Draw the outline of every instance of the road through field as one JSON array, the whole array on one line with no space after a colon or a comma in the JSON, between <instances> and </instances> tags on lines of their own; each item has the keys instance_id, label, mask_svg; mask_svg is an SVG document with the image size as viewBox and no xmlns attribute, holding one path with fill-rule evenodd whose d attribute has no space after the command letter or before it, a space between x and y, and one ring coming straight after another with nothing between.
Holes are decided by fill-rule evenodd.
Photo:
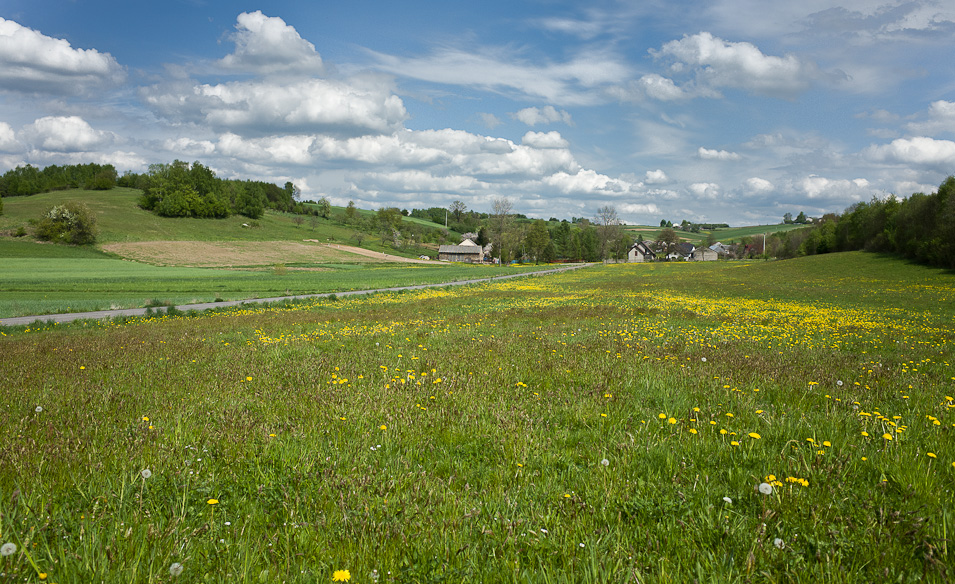
<instances>
[{"instance_id":1,"label":"road through field","mask_svg":"<svg viewBox=\"0 0 955 584\"><path fill-rule=\"evenodd\" d=\"M375 289L286 296L241 300L179 305L175 308L181 311L194 310L198 311L249 304L277 302L291 300L326 297L334 295L338 297L408 290L414 290L455 285L466 285L522 277L557 273L588 266L593 264L576 264L557 268L475 279L432 284L425 284ZM36 321L62 323L85 319L97 320L122 316L144 316L148 308L132 308L83 312L0 318L0 326L17 326L30 324ZM162 311L162 308L152 310Z\"/></svg>"}]
</instances>

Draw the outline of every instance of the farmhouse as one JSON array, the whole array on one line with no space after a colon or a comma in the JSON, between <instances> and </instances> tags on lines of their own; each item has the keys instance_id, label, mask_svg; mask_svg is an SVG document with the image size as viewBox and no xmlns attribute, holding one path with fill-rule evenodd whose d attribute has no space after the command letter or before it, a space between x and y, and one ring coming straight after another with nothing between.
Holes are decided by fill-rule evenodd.
<instances>
[{"instance_id":1,"label":"farmhouse","mask_svg":"<svg viewBox=\"0 0 955 584\"><path fill-rule=\"evenodd\" d=\"M440 245L438 252L438 260L445 261L475 263L479 263L483 261L484 257L484 253L482 248L469 239L465 239L458 245Z\"/></svg>"},{"instance_id":2,"label":"farmhouse","mask_svg":"<svg viewBox=\"0 0 955 584\"><path fill-rule=\"evenodd\" d=\"M692 253L691 258L692 261L714 261L718 260L718 253L712 249L704 247L696 248Z\"/></svg>"},{"instance_id":3,"label":"farmhouse","mask_svg":"<svg viewBox=\"0 0 955 584\"><path fill-rule=\"evenodd\" d=\"M654 252L643 242L638 242L630 247L628 251L627 260L629 262L638 262L653 261L656 257Z\"/></svg>"}]
</instances>

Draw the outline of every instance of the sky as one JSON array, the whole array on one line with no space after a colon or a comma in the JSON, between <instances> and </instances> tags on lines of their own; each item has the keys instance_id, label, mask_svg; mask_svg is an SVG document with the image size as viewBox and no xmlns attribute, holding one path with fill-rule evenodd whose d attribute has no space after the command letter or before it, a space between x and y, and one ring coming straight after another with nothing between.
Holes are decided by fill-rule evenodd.
<instances>
[{"instance_id":1,"label":"sky","mask_svg":"<svg viewBox=\"0 0 955 584\"><path fill-rule=\"evenodd\" d=\"M363 0L254 2L190 0L159 2L4 0L0 3L0 173L23 164L110 163L119 171L145 172L152 163L200 161L222 177L296 184L303 198L371 209L445 207L457 199L476 211L489 212L496 198L509 198L515 212L542 218L594 217L598 209L611 204L627 224L658 224L660 220L727 223L734 226L779 223L785 213L820 216L875 197L934 191L955 169L955 4L950 0L729 0L393 2Z\"/></svg>"}]
</instances>

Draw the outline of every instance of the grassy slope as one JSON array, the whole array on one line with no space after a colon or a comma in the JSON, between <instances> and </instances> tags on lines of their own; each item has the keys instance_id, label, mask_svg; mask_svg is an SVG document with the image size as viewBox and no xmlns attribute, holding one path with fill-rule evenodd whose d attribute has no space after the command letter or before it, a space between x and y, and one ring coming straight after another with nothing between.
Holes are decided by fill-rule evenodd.
<instances>
[{"instance_id":1,"label":"grassy slope","mask_svg":"<svg viewBox=\"0 0 955 584\"><path fill-rule=\"evenodd\" d=\"M779 225L763 225L757 226L735 227L714 230L710 232L693 233L676 230L681 240L690 242L698 245L706 242L711 232L718 242L729 243L737 242L745 237L789 231L805 227L805 225L781 224ZM658 226L625 226L626 230L635 236L639 234L646 240L655 240L663 229Z\"/></svg>"},{"instance_id":2,"label":"grassy slope","mask_svg":"<svg viewBox=\"0 0 955 584\"><path fill-rule=\"evenodd\" d=\"M56 327L0 336L0 442L0 494L0 518L4 540L17 541L20 552L2 560L6 573L33 581L40 570L56 582L164 581L173 561L184 564L183 581L328 582L334 570L350 569L353 581L378 581L665 582L847 582L951 580L955 449L952 354L955 283L951 274L859 252L779 262L599 266L580 273L464 289L430 291L188 319ZM772 495L761 495L757 485L775 481Z\"/></svg>"}]
</instances>

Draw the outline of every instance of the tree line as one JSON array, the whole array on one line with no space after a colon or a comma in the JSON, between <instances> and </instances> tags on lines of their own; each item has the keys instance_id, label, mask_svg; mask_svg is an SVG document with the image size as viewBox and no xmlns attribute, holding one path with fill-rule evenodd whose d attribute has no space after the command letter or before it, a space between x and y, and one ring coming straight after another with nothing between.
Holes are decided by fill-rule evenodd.
<instances>
[{"instance_id":1,"label":"tree line","mask_svg":"<svg viewBox=\"0 0 955 584\"><path fill-rule=\"evenodd\" d=\"M103 165L92 163L62 166L51 165L41 169L31 165L19 166L4 173L0 178L0 197L28 196L45 192L77 188L91 190L108 190L116 186L118 178L115 168L109 164Z\"/></svg>"},{"instance_id":2,"label":"tree line","mask_svg":"<svg viewBox=\"0 0 955 584\"><path fill-rule=\"evenodd\" d=\"M847 208L841 215L826 214L810 227L768 236L762 255L769 257L787 258L833 252L861 250L894 254L927 265L955 269L955 177L949 176L933 194L916 193L901 199L893 195L883 198L873 197L870 201L857 203ZM750 245L755 254L759 251L761 238L753 238L743 243Z\"/></svg>"}]
</instances>

